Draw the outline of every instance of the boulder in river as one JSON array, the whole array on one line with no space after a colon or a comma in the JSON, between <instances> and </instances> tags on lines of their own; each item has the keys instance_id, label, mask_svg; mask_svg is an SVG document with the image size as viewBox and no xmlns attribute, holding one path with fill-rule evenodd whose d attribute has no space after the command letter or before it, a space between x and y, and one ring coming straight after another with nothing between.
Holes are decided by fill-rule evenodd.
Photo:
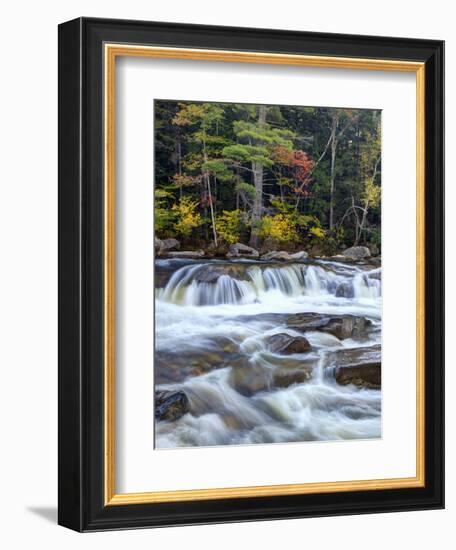
<instances>
[{"instance_id":1,"label":"boulder in river","mask_svg":"<svg viewBox=\"0 0 456 550\"><path fill-rule=\"evenodd\" d=\"M329 354L327 368L333 369L334 377L338 383L342 385L353 384L358 387L377 389L381 388L381 349L380 344L368 347L351 349L343 349L335 351Z\"/></svg>"},{"instance_id":2,"label":"boulder in river","mask_svg":"<svg viewBox=\"0 0 456 550\"><path fill-rule=\"evenodd\" d=\"M311 346L307 338L300 336L291 336L285 333L279 333L268 337L267 341L269 349L274 352L287 355L292 354L304 353L311 350Z\"/></svg>"},{"instance_id":3,"label":"boulder in river","mask_svg":"<svg viewBox=\"0 0 456 550\"><path fill-rule=\"evenodd\" d=\"M329 333L340 339L349 338L359 338L365 336L372 325L371 321L363 317L359 317L351 315L332 316L328 315L313 313L304 313L302 314L293 314L288 316L287 323L288 327L300 332L315 331L321 331Z\"/></svg>"},{"instance_id":4,"label":"boulder in river","mask_svg":"<svg viewBox=\"0 0 456 550\"><path fill-rule=\"evenodd\" d=\"M371 321L363 317L359 317L351 315L343 315L345 316L331 318L327 325L321 329L325 332L328 332L340 339L351 338L359 338L365 336L372 323Z\"/></svg>"},{"instance_id":5,"label":"boulder in river","mask_svg":"<svg viewBox=\"0 0 456 550\"><path fill-rule=\"evenodd\" d=\"M156 252L158 256L164 255L165 254L172 250L178 250L180 247L180 242L176 239L172 238L164 239L158 239L156 236L154 242Z\"/></svg>"},{"instance_id":6,"label":"boulder in river","mask_svg":"<svg viewBox=\"0 0 456 550\"><path fill-rule=\"evenodd\" d=\"M289 261L299 261L307 258L309 254L305 251L301 251L291 254L285 251L271 251L262 255L260 259L270 261L268 260Z\"/></svg>"},{"instance_id":7,"label":"boulder in river","mask_svg":"<svg viewBox=\"0 0 456 550\"><path fill-rule=\"evenodd\" d=\"M267 253L266 253L261 256L261 260L265 260L270 261L268 260L283 261L292 261L293 258L291 256L288 252L284 251L272 251Z\"/></svg>"},{"instance_id":8,"label":"boulder in river","mask_svg":"<svg viewBox=\"0 0 456 550\"><path fill-rule=\"evenodd\" d=\"M204 256L204 252L203 250L200 250L196 251L170 251L166 253L167 257L176 258L188 258L190 259L195 258L199 258Z\"/></svg>"},{"instance_id":9,"label":"boulder in river","mask_svg":"<svg viewBox=\"0 0 456 550\"><path fill-rule=\"evenodd\" d=\"M156 420L164 420L173 421L178 419L188 412L189 412L189 401L187 395L182 391L155 391L155 416Z\"/></svg>"},{"instance_id":10,"label":"boulder in river","mask_svg":"<svg viewBox=\"0 0 456 550\"><path fill-rule=\"evenodd\" d=\"M183 354L180 349L155 350L155 363L154 368L156 384L181 383L189 377L199 376L220 368L236 364L241 361L242 357L238 351L238 344L230 338L220 336L206 339L204 346L200 346L191 347Z\"/></svg>"},{"instance_id":11,"label":"boulder in river","mask_svg":"<svg viewBox=\"0 0 456 550\"><path fill-rule=\"evenodd\" d=\"M354 296L354 290L352 282L344 281L337 286L335 295L336 297L353 298Z\"/></svg>"},{"instance_id":12,"label":"boulder in river","mask_svg":"<svg viewBox=\"0 0 456 550\"><path fill-rule=\"evenodd\" d=\"M364 246L354 246L349 248L348 248L342 252L344 257L349 258L356 261L362 260L371 256L371 254L368 248Z\"/></svg>"},{"instance_id":13,"label":"boulder in river","mask_svg":"<svg viewBox=\"0 0 456 550\"><path fill-rule=\"evenodd\" d=\"M259 252L255 249L244 244L240 243L237 243L230 245L229 250L226 256L229 258L238 258L242 257L247 258L259 258Z\"/></svg>"},{"instance_id":14,"label":"boulder in river","mask_svg":"<svg viewBox=\"0 0 456 550\"><path fill-rule=\"evenodd\" d=\"M180 248L180 243L177 239L173 238L169 238L167 239L163 239L162 241L163 245L163 249L166 251L175 250L179 250Z\"/></svg>"},{"instance_id":15,"label":"boulder in river","mask_svg":"<svg viewBox=\"0 0 456 550\"><path fill-rule=\"evenodd\" d=\"M245 359L241 362L233 363L233 367L229 379L229 383L236 391L245 396L250 396L261 391L271 391L277 388L285 388L295 384L300 384L306 382L311 379L314 366L314 360L308 361L295 361L291 364L281 363L274 370L259 364L253 364Z\"/></svg>"},{"instance_id":16,"label":"boulder in river","mask_svg":"<svg viewBox=\"0 0 456 550\"><path fill-rule=\"evenodd\" d=\"M259 365L250 364L248 361L243 361L238 365L233 367L229 376L229 384L239 393L245 396L250 396L260 391L264 391L271 388L272 378L270 371Z\"/></svg>"},{"instance_id":17,"label":"boulder in river","mask_svg":"<svg viewBox=\"0 0 456 550\"><path fill-rule=\"evenodd\" d=\"M249 277L245 268L245 265L238 263L234 263L232 264L225 264L217 265L209 264L197 272L194 278L195 281L199 283L216 283L221 276L229 276L238 280L249 280Z\"/></svg>"},{"instance_id":18,"label":"boulder in river","mask_svg":"<svg viewBox=\"0 0 456 550\"><path fill-rule=\"evenodd\" d=\"M312 370L308 367L304 366L296 369L290 369L282 368L276 369L273 375L273 383L275 387L280 388L286 388L291 386L295 384L301 384L306 382L311 379L312 375Z\"/></svg>"},{"instance_id":19,"label":"boulder in river","mask_svg":"<svg viewBox=\"0 0 456 550\"><path fill-rule=\"evenodd\" d=\"M309 254L305 251L301 251L291 254L290 255L291 259L297 261L299 261L308 258Z\"/></svg>"}]
</instances>

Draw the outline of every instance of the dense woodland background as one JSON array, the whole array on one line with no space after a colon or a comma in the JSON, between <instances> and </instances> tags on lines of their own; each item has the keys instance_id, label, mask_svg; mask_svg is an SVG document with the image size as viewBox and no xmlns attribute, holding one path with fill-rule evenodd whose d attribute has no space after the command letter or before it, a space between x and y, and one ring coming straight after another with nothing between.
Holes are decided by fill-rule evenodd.
<instances>
[{"instance_id":1,"label":"dense woodland background","mask_svg":"<svg viewBox=\"0 0 456 550\"><path fill-rule=\"evenodd\" d=\"M331 108L164 101L155 101L155 232L159 238L175 237L181 240L186 248L202 248L215 254L223 254L230 243L241 242L265 251L279 248L288 250L309 249L322 254L334 254L348 246L363 244L380 249L381 111Z\"/></svg>"}]
</instances>

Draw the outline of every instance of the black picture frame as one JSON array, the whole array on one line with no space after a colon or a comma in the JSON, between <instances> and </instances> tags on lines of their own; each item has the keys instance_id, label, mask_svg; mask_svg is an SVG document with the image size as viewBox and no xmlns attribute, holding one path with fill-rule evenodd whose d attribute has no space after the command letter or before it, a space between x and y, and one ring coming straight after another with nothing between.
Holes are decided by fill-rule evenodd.
<instances>
[{"instance_id":1,"label":"black picture frame","mask_svg":"<svg viewBox=\"0 0 456 550\"><path fill-rule=\"evenodd\" d=\"M58 474L59 524L77 531L90 531L192 524L198 524L432 509L444 508L444 106L444 45L443 41L334 34L84 18L79 18L59 25L59 406L59 470ZM343 57L416 61L425 63L425 258L425 486L421 488L391 489L164 503L106 506L104 496L103 294L103 56L103 46L106 42L180 47Z\"/></svg>"}]
</instances>

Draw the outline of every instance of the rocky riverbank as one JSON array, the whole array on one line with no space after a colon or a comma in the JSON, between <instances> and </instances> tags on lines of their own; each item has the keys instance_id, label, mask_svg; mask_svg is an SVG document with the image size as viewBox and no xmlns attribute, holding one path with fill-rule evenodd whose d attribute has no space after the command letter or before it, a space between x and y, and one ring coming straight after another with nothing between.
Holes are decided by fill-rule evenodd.
<instances>
[{"instance_id":1,"label":"rocky riverbank","mask_svg":"<svg viewBox=\"0 0 456 550\"><path fill-rule=\"evenodd\" d=\"M235 243L226 248L221 247L217 249L213 248L193 250L181 250L181 244L178 240L173 238L167 239L161 239L155 238L155 252L157 257L198 259L203 258L251 259L256 260L288 262L294 262L304 260L309 257L318 259L322 258L346 262L352 262L369 261L380 266L380 257L378 248L375 246L369 248L365 246L355 246L341 250L338 254L330 256L324 255L319 247L312 247L307 250L299 250L292 252L281 250L270 250L262 251L241 243Z\"/></svg>"}]
</instances>

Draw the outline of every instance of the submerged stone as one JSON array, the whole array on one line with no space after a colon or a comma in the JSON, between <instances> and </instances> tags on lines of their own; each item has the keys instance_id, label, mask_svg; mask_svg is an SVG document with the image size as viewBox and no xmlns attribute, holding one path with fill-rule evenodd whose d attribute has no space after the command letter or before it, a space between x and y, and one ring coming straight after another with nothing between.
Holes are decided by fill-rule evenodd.
<instances>
[{"instance_id":1,"label":"submerged stone","mask_svg":"<svg viewBox=\"0 0 456 550\"><path fill-rule=\"evenodd\" d=\"M286 354L295 354L304 353L311 350L311 346L307 338L299 336L291 336L285 333L278 333L280 334L275 334L269 337L267 341L269 349L275 353Z\"/></svg>"},{"instance_id":2,"label":"submerged stone","mask_svg":"<svg viewBox=\"0 0 456 550\"><path fill-rule=\"evenodd\" d=\"M155 416L156 420L162 420L173 421L178 419L188 412L189 412L189 401L187 395L182 391L155 391Z\"/></svg>"}]
</instances>

